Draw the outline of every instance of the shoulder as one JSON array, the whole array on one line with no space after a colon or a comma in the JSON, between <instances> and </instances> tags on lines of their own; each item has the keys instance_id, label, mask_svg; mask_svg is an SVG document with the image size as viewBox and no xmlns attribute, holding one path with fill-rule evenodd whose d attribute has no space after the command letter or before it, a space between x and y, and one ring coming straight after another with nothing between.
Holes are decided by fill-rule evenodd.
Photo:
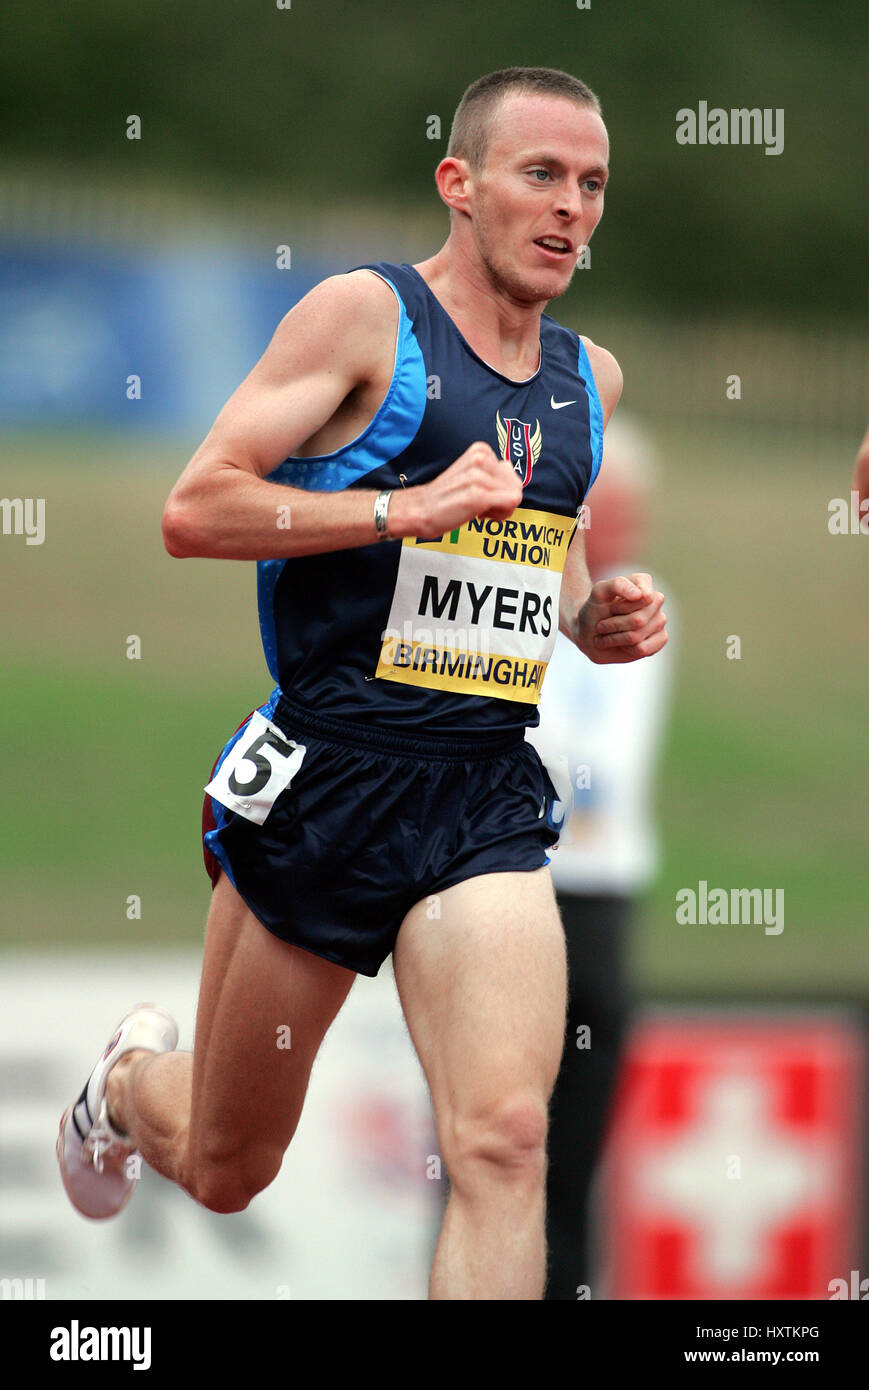
<instances>
[{"instance_id":1,"label":"shoulder","mask_svg":"<svg viewBox=\"0 0 869 1390\"><path fill-rule=\"evenodd\" d=\"M393 320L397 319L397 303L394 292L386 282L372 271L361 269L328 277L317 284L294 305L281 321L276 331L279 335L288 328L294 328L303 320L313 329L333 330L340 325L342 332L349 327L363 330L382 329L390 324L389 309Z\"/></svg>"},{"instance_id":2,"label":"shoulder","mask_svg":"<svg viewBox=\"0 0 869 1390\"><path fill-rule=\"evenodd\" d=\"M366 364L374 365L381 358L391 363L399 320L399 310L394 291L377 275L365 269L327 277L312 288L285 314L275 330L267 355L278 371L284 366L296 367L305 363L341 369L364 369Z\"/></svg>"},{"instance_id":3,"label":"shoulder","mask_svg":"<svg viewBox=\"0 0 869 1390\"><path fill-rule=\"evenodd\" d=\"M615 409L621 396L623 387L623 376L618 363L612 353L594 343L588 337L580 336L588 356L601 402L605 426Z\"/></svg>"}]
</instances>

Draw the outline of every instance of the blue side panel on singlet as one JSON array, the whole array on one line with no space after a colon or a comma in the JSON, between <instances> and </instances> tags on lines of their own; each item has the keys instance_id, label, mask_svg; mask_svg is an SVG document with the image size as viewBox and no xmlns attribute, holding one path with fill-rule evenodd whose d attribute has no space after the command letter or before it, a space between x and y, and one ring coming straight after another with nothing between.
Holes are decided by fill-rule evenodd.
<instances>
[{"instance_id":1,"label":"blue side panel on singlet","mask_svg":"<svg viewBox=\"0 0 869 1390\"><path fill-rule=\"evenodd\" d=\"M589 402L590 430L590 441L593 463L591 476L586 489L586 497L601 468L603 448L603 414L588 355L584 345L580 338L578 367L579 375L583 379Z\"/></svg>"},{"instance_id":2,"label":"blue side panel on singlet","mask_svg":"<svg viewBox=\"0 0 869 1390\"><path fill-rule=\"evenodd\" d=\"M522 506L572 523L601 465L602 412L587 355L579 337L544 314L540 322L541 361L537 372L525 382L514 382L484 362L468 344L418 272L410 266L378 263L367 266L393 287L400 309L393 377L386 396L370 425L352 442L328 456L287 459L269 475L269 480L319 492L359 488L375 491L426 484L439 475L476 440L486 440L497 453L504 420L536 430L540 443L525 483ZM319 555L262 561L258 565L259 615L265 654L273 678L292 701L314 712L380 727L424 732L449 738L481 732L505 732L538 722L535 704L404 685L375 677L403 547L400 541L374 542L370 545Z\"/></svg>"}]
</instances>

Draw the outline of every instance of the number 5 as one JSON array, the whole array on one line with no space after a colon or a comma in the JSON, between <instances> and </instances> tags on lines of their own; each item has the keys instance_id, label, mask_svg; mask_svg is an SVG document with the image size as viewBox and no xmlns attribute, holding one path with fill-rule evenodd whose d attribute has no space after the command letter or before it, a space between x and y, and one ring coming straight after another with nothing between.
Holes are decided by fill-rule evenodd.
<instances>
[{"instance_id":1,"label":"number 5","mask_svg":"<svg viewBox=\"0 0 869 1390\"><path fill-rule=\"evenodd\" d=\"M283 757L287 757L290 750L289 743L272 730L268 730L263 734L259 735L241 755L239 759L254 763L256 771L250 780L243 782L237 778L235 770L231 771L228 778L228 788L238 797L250 797L255 795L266 786L273 772L273 765L266 757L259 755L259 749L266 745L273 747Z\"/></svg>"}]
</instances>

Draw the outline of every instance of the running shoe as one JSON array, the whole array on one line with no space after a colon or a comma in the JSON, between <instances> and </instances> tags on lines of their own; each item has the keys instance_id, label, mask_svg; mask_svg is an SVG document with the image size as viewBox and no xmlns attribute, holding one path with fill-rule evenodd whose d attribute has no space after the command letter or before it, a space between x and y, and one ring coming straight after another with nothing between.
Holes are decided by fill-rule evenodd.
<instances>
[{"instance_id":1,"label":"running shoe","mask_svg":"<svg viewBox=\"0 0 869 1390\"><path fill-rule=\"evenodd\" d=\"M122 1056L136 1048L161 1053L175 1050L178 1039L177 1023L164 1009L152 1004L141 1004L126 1014L119 1024L78 1098L62 1115L56 1149L63 1183L72 1205L83 1215L92 1219L104 1219L118 1214L130 1199L139 1175L142 1160L129 1136L116 1130L109 1117L106 1096L106 1082L110 1070Z\"/></svg>"}]
</instances>

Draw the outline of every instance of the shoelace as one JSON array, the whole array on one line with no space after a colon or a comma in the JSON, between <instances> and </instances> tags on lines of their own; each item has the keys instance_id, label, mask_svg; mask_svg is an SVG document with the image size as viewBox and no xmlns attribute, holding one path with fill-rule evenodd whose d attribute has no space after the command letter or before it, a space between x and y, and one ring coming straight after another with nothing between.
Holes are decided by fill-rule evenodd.
<instances>
[{"instance_id":1,"label":"shoelace","mask_svg":"<svg viewBox=\"0 0 869 1390\"><path fill-rule=\"evenodd\" d=\"M102 1175L105 1165L105 1160L114 1155L125 1157L132 1151L129 1145L124 1144L112 1135L101 1117L93 1127L83 1145L82 1158L83 1163L92 1162L96 1172Z\"/></svg>"},{"instance_id":2,"label":"shoelace","mask_svg":"<svg viewBox=\"0 0 869 1390\"><path fill-rule=\"evenodd\" d=\"M103 1174L106 1156L110 1155L111 1151L120 1147L115 1141L105 1134L96 1134L89 1145L94 1168L98 1174Z\"/></svg>"}]
</instances>

